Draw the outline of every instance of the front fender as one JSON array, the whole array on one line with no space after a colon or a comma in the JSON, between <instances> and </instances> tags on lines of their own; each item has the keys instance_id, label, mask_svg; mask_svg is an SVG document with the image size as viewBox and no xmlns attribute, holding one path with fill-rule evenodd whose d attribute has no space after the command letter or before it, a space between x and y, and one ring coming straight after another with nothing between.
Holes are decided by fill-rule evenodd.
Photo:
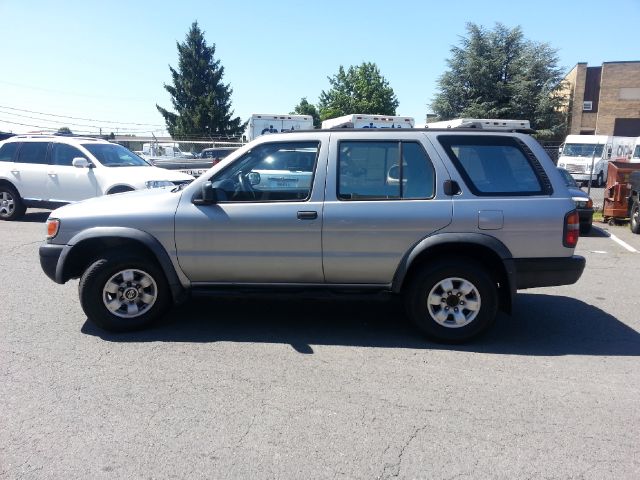
<instances>
[{"instance_id":1,"label":"front fender","mask_svg":"<svg viewBox=\"0 0 640 480\"><path fill-rule=\"evenodd\" d=\"M143 245L151 252L164 272L175 301L182 300L189 282L183 274L182 282L177 270L165 248L153 235L143 231L127 227L94 227L82 231L71 238L63 248L56 267L55 278L56 283L65 283L68 279L65 270L65 266L74 249L86 242L92 240L108 241L110 239L134 241Z\"/></svg>"}]
</instances>

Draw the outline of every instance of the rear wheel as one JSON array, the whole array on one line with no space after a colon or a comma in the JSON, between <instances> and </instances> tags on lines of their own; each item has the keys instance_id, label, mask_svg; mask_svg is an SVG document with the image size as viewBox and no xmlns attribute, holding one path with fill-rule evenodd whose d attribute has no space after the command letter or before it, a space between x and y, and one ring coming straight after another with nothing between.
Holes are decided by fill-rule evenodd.
<instances>
[{"instance_id":1,"label":"rear wheel","mask_svg":"<svg viewBox=\"0 0 640 480\"><path fill-rule=\"evenodd\" d=\"M640 234L640 205L637 200L633 202L630 215L630 227L631 231L635 234Z\"/></svg>"},{"instance_id":2,"label":"rear wheel","mask_svg":"<svg viewBox=\"0 0 640 480\"><path fill-rule=\"evenodd\" d=\"M24 215L26 208L20 196L15 188L9 185L0 185L0 220L10 221L18 219Z\"/></svg>"},{"instance_id":3,"label":"rear wheel","mask_svg":"<svg viewBox=\"0 0 640 480\"><path fill-rule=\"evenodd\" d=\"M412 279L405 294L405 300L407 311L412 321L429 337L439 342L456 343L467 341L483 332L493 324L497 313L498 294L496 284L484 267L472 261L451 258L438 261L418 272Z\"/></svg>"},{"instance_id":4,"label":"rear wheel","mask_svg":"<svg viewBox=\"0 0 640 480\"><path fill-rule=\"evenodd\" d=\"M82 275L79 285L79 293L81 305L88 318L99 326L106 330L117 332L136 330L149 326L161 317L170 305L169 289L163 273L156 263L146 258L132 255L119 255L109 251L93 262Z\"/></svg>"},{"instance_id":5,"label":"rear wheel","mask_svg":"<svg viewBox=\"0 0 640 480\"><path fill-rule=\"evenodd\" d=\"M591 231L592 227L592 221L587 222L589 223L581 223L579 227L579 231L581 235L585 235L589 233Z\"/></svg>"}]
</instances>

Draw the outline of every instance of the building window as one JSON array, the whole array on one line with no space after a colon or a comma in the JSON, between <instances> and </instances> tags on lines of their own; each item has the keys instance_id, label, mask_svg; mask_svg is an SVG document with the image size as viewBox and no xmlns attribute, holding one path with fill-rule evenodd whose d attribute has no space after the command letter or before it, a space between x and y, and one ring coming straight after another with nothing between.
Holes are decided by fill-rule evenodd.
<instances>
[{"instance_id":1,"label":"building window","mask_svg":"<svg viewBox=\"0 0 640 480\"><path fill-rule=\"evenodd\" d=\"M592 101L584 101L583 104L583 111L592 111L593 103Z\"/></svg>"}]
</instances>

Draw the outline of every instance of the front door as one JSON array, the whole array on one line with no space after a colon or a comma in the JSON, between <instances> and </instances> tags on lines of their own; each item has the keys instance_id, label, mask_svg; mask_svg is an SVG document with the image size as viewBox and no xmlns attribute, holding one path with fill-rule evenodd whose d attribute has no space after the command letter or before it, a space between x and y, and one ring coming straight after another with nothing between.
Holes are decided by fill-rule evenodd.
<instances>
[{"instance_id":1,"label":"front door","mask_svg":"<svg viewBox=\"0 0 640 480\"><path fill-rule=\"evenodd\" d=\"M49 165L47 171L47 193L49 201L69 202L83 200L97 196L97 183L93 169L87 168L77 168L71 165L74 158L88 158L80 150L70 145L58 143L53 143L52 146Z\"/></svg>"},{"instance_id":2,"label":"front door","mask_svg":"<svg viewBox=\"0 0 640 480\"><path fill-rule=\"evenodd\" d=\"M298 283L315 284L323 282L321 242L322 210L327 146L301 136L299 141L261 143L209 179L225 198L212 205L193 205L191 195L183 195L176 214L175 235L178 260L183 271L195 283ZM321 172L314 176L313 171ZM297 181L289 180L295 176Z\"/></svg>"}]
</instances>

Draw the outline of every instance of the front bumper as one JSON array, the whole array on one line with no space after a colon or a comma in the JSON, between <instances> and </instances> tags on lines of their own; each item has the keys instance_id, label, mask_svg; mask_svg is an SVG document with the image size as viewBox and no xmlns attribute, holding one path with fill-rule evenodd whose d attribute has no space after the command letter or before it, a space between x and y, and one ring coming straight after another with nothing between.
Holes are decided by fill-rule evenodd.
<instances>
[{"instance_id":1,"label":"front bumper","mask_svg":"<svg viewBox=\"0 0 640 480\"><path fill-rule=\"evenodd\" d=\"M57 283L63 283L57 280L56 273L59 259L66 245L46 244L40 245L39 251L40 263L43 271L49 278Z\"/></svg>"},{"instance_id":2,"label":"front bumper","mask_svg":"<svg viewBox=\"0 0 640 480\"><path fill-rule=\"evenodd\" d=\"M586 261L582 256L575 255L571 257L551 258L529 258L513 259L516 275L516 289L522 289L540 287L566 285L576 283L581 276L585 267Z\"/></svg>"}]
</instances>

